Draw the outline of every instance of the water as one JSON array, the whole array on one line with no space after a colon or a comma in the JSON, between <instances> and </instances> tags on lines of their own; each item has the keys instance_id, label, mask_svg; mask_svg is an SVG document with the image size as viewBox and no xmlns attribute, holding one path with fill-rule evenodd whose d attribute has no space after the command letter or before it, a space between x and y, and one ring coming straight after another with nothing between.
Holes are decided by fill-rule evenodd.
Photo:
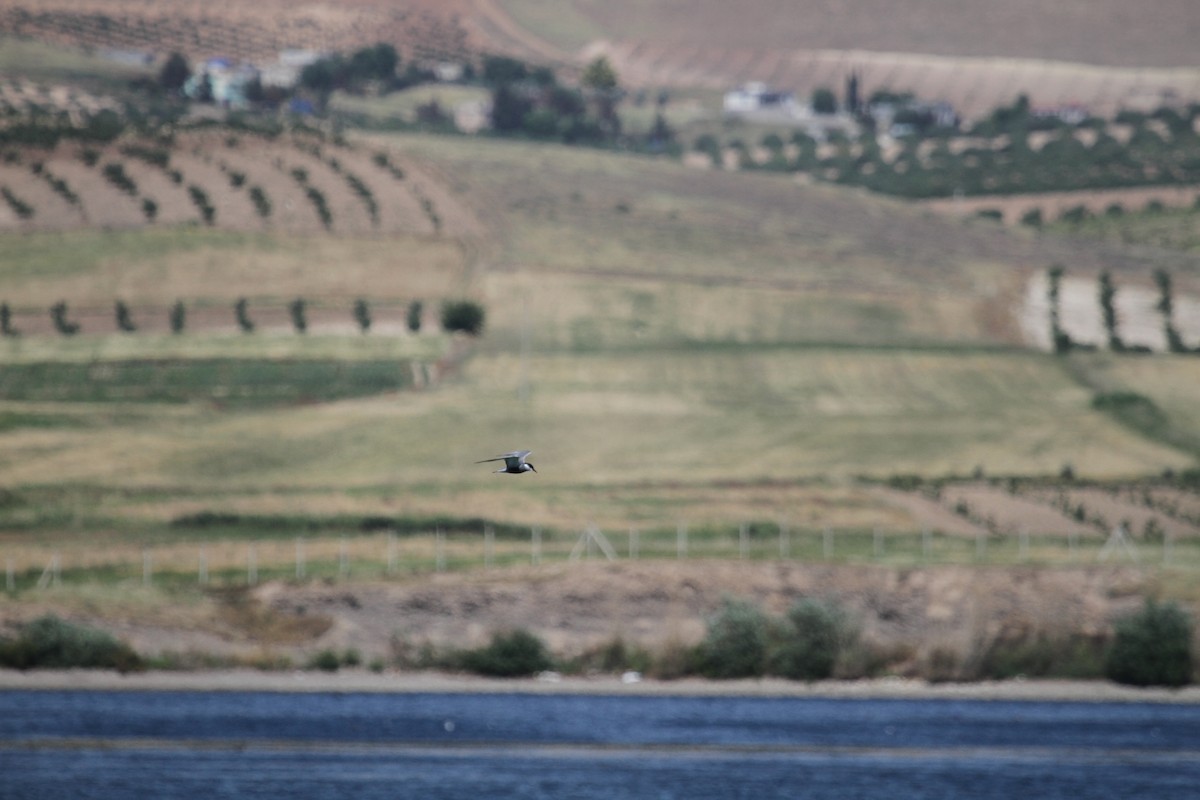
<instances>
[{"instance_id":1,"label":"water","mask_svg":"<svg viewBox=\"0 0 1200 800\"><path fill-rule=\"evenodd\" d=\"M813 798L1004 798L1113 798L1200 798L1200 705L967 701L428 694L333 694L57 691L53 692L0 692L0 798L312 798L488 800L492 798L681 798Z\"/></svg>"}]
</instances>

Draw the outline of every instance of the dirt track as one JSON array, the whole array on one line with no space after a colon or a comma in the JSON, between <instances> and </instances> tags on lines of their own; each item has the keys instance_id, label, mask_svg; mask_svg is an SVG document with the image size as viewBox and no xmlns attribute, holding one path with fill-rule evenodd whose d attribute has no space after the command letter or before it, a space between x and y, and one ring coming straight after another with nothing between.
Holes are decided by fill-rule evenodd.
<instances>
[{"instance_id":1,"label":"dirt track","mask_svg":"<svg viewBox=\"0 0 1200 800\"><path fill-rule=\"evenodd\" d=\"M99 671L41 671L25 673L0 670L0 690L190 691L434 693L491 693L620 695L631 696L729 696L916 699L921 698L1088 702L1129 702L1200 703L1200 685L1181 689L1137 688L1092 681L1013 681L932 684L921 681L892 678L875 680L805 683L773 679L720 681L690 680L625 682L614 676L560 679L555 676L508 680L490 679L422 672L376 674L358 670L330 673L233 670L198 672L156 672L126 675Z\"/></svg>"}]
</instances>

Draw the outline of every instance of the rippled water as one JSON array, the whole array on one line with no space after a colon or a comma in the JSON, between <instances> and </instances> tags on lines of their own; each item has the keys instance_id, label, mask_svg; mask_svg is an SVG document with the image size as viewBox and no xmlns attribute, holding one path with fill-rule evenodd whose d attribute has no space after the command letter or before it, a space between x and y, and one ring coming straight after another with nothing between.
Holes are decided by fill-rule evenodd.
<instances>
[{"instance_id":1,"label":"rippled water","mask_svg":"<svg viewBox=\"0 0 1200 800\"><path fill-rule=\"evenodd\" d=\"M487 798L947 798L1200 798L1200 706L1167 704L964 701L428 694L330 694L52 691L0 693L0 798L12 798L438 798L472 800Z\"/></svg>"}]
</instances>

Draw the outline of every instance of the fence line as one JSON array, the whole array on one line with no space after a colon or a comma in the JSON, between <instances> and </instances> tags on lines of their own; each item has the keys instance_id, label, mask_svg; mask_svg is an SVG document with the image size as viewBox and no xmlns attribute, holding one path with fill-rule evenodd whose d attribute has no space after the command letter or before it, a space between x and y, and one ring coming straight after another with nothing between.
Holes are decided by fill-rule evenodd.
<instances>
[{"instance_id":1,"label":"fence line","mask_svg":"<svg viewBox=\"0 0 1200 800\"><path fill-rule=\"evenodd\" d=\"M1095 563L1159 564L1168 568L1200 568L1200 537L1163 536L1160 542L1137 541L1120 525L1107 537L1081 538L1077 532L1035 535L1025 527L1012 536L980 531L972 536L949 535L924 528L917 533L883 533L882 529L840 531L830 526L793 532L786 523L778 523L778 552L772 552L769 535L747 522L721 529L694 528L681 521L672 535L663 529L646 534L635 527L628 527L626 553L620 553L596 524L582 525L577 534L552 532L534 526L526 537L500 534L489 524L478 534L448 534L439 528L431 535L375 534L223 542L214 540L160 544L122 551L38 550L25 555L24 563L5 553L5 592L31 587L42 590L62 585L65 567L70 580L79 580L93 572L123 580L138 580L145 586L192 572L201 587L215 581L256 585L262 576L277 579L374 577L471 568L602 560L676 559L722 559L875 564L906 566L920 564L1024 564L1069 565Z\"/></svg>"}]
</instances>

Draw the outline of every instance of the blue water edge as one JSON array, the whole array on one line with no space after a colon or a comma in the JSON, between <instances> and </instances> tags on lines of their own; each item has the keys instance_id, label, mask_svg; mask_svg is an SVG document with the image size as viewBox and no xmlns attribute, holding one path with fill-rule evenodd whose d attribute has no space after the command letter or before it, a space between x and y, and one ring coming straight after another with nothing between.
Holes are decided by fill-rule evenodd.
<instances>
[{"instance_id":1,"label":"blue water edge","mask_svg":"<svg viewBox=\"0 0 1200 800\"><path fill-rule=\"evenodd\" d=\"M637 697L500 694L321 694L193 692L0 691L0 800L35 798L317 798L482 800L489 798L667 799L758 798L996 798L1200 799L1200 706L1172 704L706 697Z\"/></svg>"}]
</instances>

